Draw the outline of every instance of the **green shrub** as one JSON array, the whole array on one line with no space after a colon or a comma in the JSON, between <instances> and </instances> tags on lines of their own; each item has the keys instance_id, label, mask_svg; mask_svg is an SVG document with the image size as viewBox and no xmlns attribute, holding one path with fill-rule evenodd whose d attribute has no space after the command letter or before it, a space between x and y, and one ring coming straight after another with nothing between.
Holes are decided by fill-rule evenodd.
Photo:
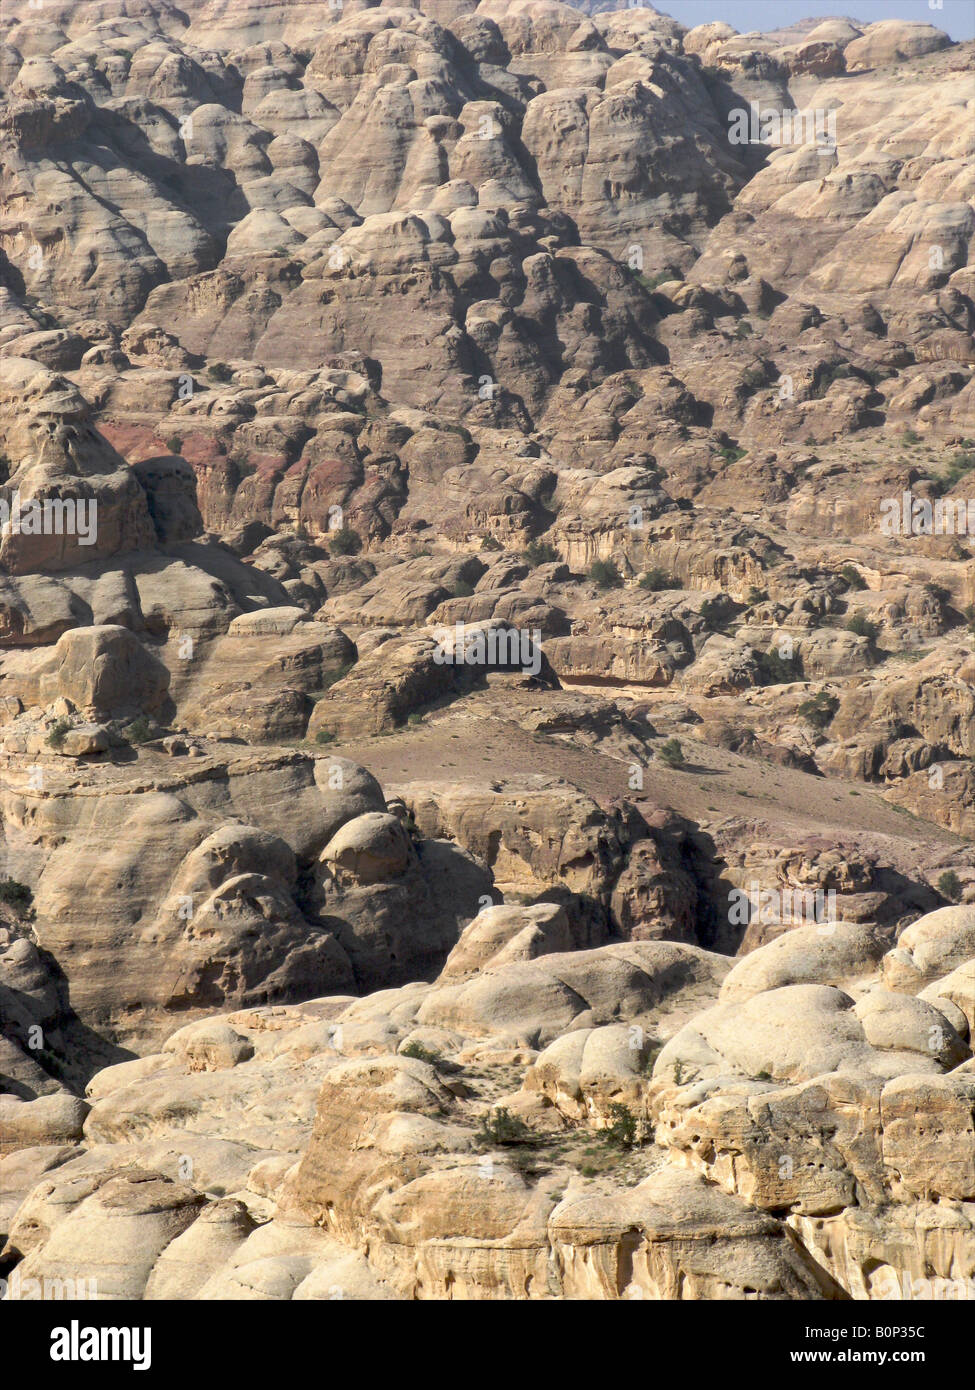
<instances>
[{"instance_id":1,"label":"green shrub","mask_svg":"<svg viewBox=\"0 0 975 1390\"><path fill-rule=\"evenodd\" d=\"M672 576L668 575L665 571L659 568L651 568L639 579L639 587L650 592L658 592L678 588L679 586Z\"/></svg>"},{"instance_id":2,"label":"green shrub","mask_svg":"<svg viewBox=\"0 0 975 1390\"><path fill-rule=\"evenodd\" d=\"M181 452L183 441L181 437L177 435L172 435L166 441L166 446L170 453L177 455Z\"/></svg>"},{"instance_id":3,"label":"green shrub","mask_svg":"<svg viewBox=\"0 0 975 1390\"><path fill-rule=\"evenodd\" d=\"M658 756L667 766L676 767L684 764L685 758L681 743L675 736L665 741L658 751Z\"/></svg>"},{"instance_id":4,"label":"green shrub","mask_svg":"<svg viewBox=\"0 0 975 1390\"><path fill-rule=\"evenodd\" d=\"M840 571L840 575L850 589L861 591L867 588L867 583L859 571L851 564L845 564Z\"/></svg>"},{"instance_id":5,"label":"green shrub","mask_svg":"<svg viewBox=\"0 0 975 1390\"><path fill-rule=\"evenodd\" d=\"M662 284L681 277L667 270L652 275L648 275L634 271L634 277L647 291L652 293Z\"/></svg>"},{"instance_id":6,"label":"green shrub","mask_svg":"<svg viewBox=\"0 0 975 1390\"><path fill-rule=\"evenodd\" d=\"M441 1059L441 1054L434 1050L430 1050L417 1041L412 1041L401 1050L400 1055L422 1061L435 1066Z\"/></svg>"},{"instance_id":7,"label":"green shrub","mask_svg":"<svg viewBox=\"0 0 975 1390\"><path fill-rule=\"evenodd\" d=\"M735 337L738 339L743 339L747 337L752 336L754 331L751 324L747 320L743 319L737 325L735 331Z\"/></svg>"},{"instance_id":8,"label":"green shrub","mask_svg":"<svg viewBox=\"0 0 975 1390\"><path fill-rule=\"evenodd\" d=\"M231 381L233 377L233 369L226 363L219 361L207 365L207 375L213 380L222 383L226 383Z\"/></svg>"},{"instance_id":9,"label":"green shrub","mask_svg":"<svg viewBox=\"0 0 975 1390\"><path fill-rule=\"evenodd\" d=\"M784 684L800 679L801 673L798 660L794 657L790 658L783 657L777 649L773 647L767 653L757 653L756 658L763 680L768 684Z\"/></svg>"},{"instance_id":10,"label":"green shrub","mask_svg":"<svg viewBox=\"0 0 975 1390\"><path fill-rule=\"evenodd\" d=\"M637 1139L637 1120L628 1107L615 1101L609 1105L609 1116L613 1122L602 1132L606 1142L613 1147L627 1149L634 1147Z\"/></svg>"},{"instance_id":11,"label":"green shrub","mask_svg":"<svg viewBox=\"0 0 975 1390\"><path fill-rule=\"evenodd\" d=\"M316 734L315 738L317 744L327 744L335 741L336 736L333 731L326 729L320 729Z\"/></svg>"},{"instance_id":12,"label":"green shrub","mask_svg":"<svg viewBox=\"0 0 975 1390\"><path fill-rule=\"evenodd\" d=\"M940 482L942 491L949 490L955 486L968 472L975 468L975 450L969 449L956 452L949 464L947 470Z\"/></svg>"},{"instance_id":13,"label":"green shrub","mask_svg":"<svg viewBox=\"0 0 975 1390\"><path fill-rule=\"evenodd\" d=\"M343 527L327 533L327 538L328 551L330 555L347 556L354 555L360 552L362 548L362 540L356 531L348 527Z\"/></svg>"},{"instance_id":14,"label":"green shrub","mask_svg":"<svg viewBox=\"0 0 975 1390\"><path fill-rule=\"evenodd\" d=\"M19 916L24 916L28 914L31 908L33 900L32 890L26 885L10 878L0 880L0 901L12 907Z\"/></svg>"},{"instance_id":15,"label":"green shrub","mask_svg":"<svg viewBox=\"0 0 975 1390\"><path fill-rule=\"evenodd\" d=\"M614 589L623 587L623 579L615 563L611 561L595 560L588 571L588 578L601 589Z\"/></svg>"},{"instance_id":16,"label":"green shrub","mask_svg":"<svg viewBox=\"0 0 975 1390\"><path fill-rule=\"evenodd\" d=\"M962 884L957 874L953 870L948 870L939 876L937 883L939 893L950 902L957 903L960 898L962 890Z\"/></svg>"},{"instance_id":17,"label":"green shrub","mask_svg":"<svg viewBox=\"0 0 975 1390\"><path fill-rule=\"evenodd\" d=\"M739 447L731 446L721 446L718 451L720 457L727 463L731 464L736 462L747 455L747 450Z\"/></svg>"},{"instance_id":18,"label":"green shrub","mask_svg":"<svg viewBox=\"0 0 975 1390\"><path fill-rule=\"evenodd\" d=\"M839 702L838 698L821 690L813 697L801 703L798 708L798 714L814 727L819 730L824 730L831 722L839 707Z\"/></svg>"},{"instance_id":19,"label":"green shrub","mask_svg":"<svg viewBox=\"0 0 975 1390\"><path fill-rule=\"evenodd\" d=\"M492 535L487 535L483 537L481 544L481 549L493 552L499 551L503 549L502 545L498 539Z\"/></svg>"},{"instance_id":20,"label":"green shrub","mask_svg":"<svg viewBox=\"0 0 975 1390\"><path fill-rule=\"evenodd\" d=\"M856 635L867 638L871 645L876 641L880 630L878 625L867 618L862 614L854 614L847 620L846 630Z\"/></svg>"},{"instance_id":21,"label":"green shrub","mask_svg":"<svg viewBox=\"0 0 975 1390\"><path fill-rule=\"evenodd\" d=\"M526 548L523 554L524 558L533 568L543 564L557 562L560 558L559 554L550 544L540 541L532 541Z\"/></svg>"},{"instance_id":22,"label":"green shrub","mask_svg":"<svg viewBox=\"0 0 975 1390\"><path fill-rule=\"evenodd\" d=\"M499 1107L483 1117L476 1136L480 1143L491 1146L500 1146L530 1143L534 1141L535 1137L524 1122L519 1118L511 1115L507 1108Z\"/></svg>"},{"instance_id":23,"label":"green shrub","mask_svg":"<svg viewBox=\"0 0 975 1390\"><path fill-rule=\"evenodd\" d=\"M47 736L47 742L51 747L56 749L62 747L67 732L72 728L72 724L71 720L65 717L61 717L54 722Z\"/></svg>"},{"instance_id":24,"label":"green shrub","mask_svg":"<svg viewBox=\"0 0 975 1390\"><path fill-rule=\"evenodd\" d=\"M123 735L130 744L141 744L147 742L152 736L150 724L145 717L140 716L123 729Z\"/></svg>"}]
</instances>

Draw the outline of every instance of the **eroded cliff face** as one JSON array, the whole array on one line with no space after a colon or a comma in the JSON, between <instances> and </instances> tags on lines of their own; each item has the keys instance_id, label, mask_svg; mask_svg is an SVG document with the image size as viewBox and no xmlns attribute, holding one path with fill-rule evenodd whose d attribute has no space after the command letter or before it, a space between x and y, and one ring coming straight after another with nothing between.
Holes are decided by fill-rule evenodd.
<instances>
[{"instance_id":1,"label":"eroded cliff face","mask_svg":"<svg viewBox=\"0 0 975 1390\"><path fill-rule=\"evenodd\" d=\"M115 1298L478 1298L825 1299L903 1297L903 1281L945 1288L973 1278L975 1067L967 1041L975 1016L973 911L954 907L920 917L891 951L876 929L844 923L795 929L738 961L677 942L645 941L578 949L565 908L550 905L484 908L465 929L438 979L353 1000L337 994L298 1005L256 1007L191 1023L172 1033L161 1051L102 1069L87 1086L86 1101L4 1099L5 1119L22 1143L0 1166L13 1197L8 1250L21 1280L83 1275Z\"/></svg>"},{"instance_id":2,"label":"eroded cliff face","mask_svg":"<svg viewBox=\"0 0 975 1390\"><path fill-rule=\"evenodd\" d=\"M88 1278L114 1298L887 1298L975 1280L975 938L973 616L973 51L927 24L827 22L757 36L717 23L690 30L653 9L578 8L548 0L426 0L413 7L301 0L104 0L96 6L9 0L0 25L0 1215L12 1279Z\"/></svg>"}]
</instances>

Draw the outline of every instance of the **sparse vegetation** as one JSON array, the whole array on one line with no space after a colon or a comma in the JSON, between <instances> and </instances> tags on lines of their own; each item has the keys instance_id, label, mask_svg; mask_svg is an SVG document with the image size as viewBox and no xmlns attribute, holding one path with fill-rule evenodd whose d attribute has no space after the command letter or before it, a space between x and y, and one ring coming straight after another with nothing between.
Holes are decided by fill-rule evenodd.
<instances>
[{"instance_id":1,"label":"sparse vegetation","mask_svg":"<svg viewBox=\"0 0 975 1390\"><path fill-rule=\"evenodd\" d=\"M72 727L72 721L66 717L60 717L54 721L45 741L53 748L58 749L62 747L66 736Z\"/></svg>"},{"instance_id":2,"label":"sparse vegetation","mask_svg":"<svg viewBox=\"0 0 975 1390\"><path fill-rule=\"evenodd\" d=\"M319 729L315 736L316 743L324 745L334 742L337 738L333 731L326 729Z\"/></svg>"},{"instance_id":3,"label":"sparse vegetation","mask_svg":"<svg viewBox=\"0 0 975 1390\"><path fill-rule=\"evenodd\" d=\"M802 702L798 708L798 714L819 731L825 730L831 722L839 707L839 698L821 690L815 696Z\"/></svg>"},{"instance_id":4,"label":"sparse vegetation","mask_svg":"<svg viewBox=\"0 0 975 1390\"><path fill-rule=\"evenodd\" d=\"M207 373L211 380L221 383L229 383L233 378L233 370L226 362L218 361L208 364Z\"/></svg>"},{"instance_id":5,"label":"sparse vegetation","mask_svg":"<svg viewBox=\"0 0 975 1390\"><path fill-rule=\"evenodd\" d=\"M941 874L937 881L937 887L940 894L952 903L957 903L960 899L962 891L962 884L957 874L951 869Z\"/></svg>"},{"instance_id":6,"label":"sparse vegetation","mask_svg":"<svg viewBox=\"0 0 975 1390\"><path fill-rule=\"evenodd\" d=\"M853 564L845 564L840 571L840 575L849 589L859 591L867 588L867 582Z\"/></svg>"},{"instance_id":7,"label":"sparse vegetation","mask_svg":"<svg viewBox=\"0 0 975 1390\"><path fill-rule=\"evenodd\" d=\"M167 448L171 454L177 455L181 453L183 441L180 436L173 434L165 442Z\"/></svg>"},{"instance_id":8,"label":"sparse vegetation","mask_svg":"<svg viewBox=\"0 0 975 1390\"><path fill-rule=\"evenodd\" d=\"M152 736L151 726L145 716L139 716L123 729L123 735L130 744L142 744L148 741Z\"/></svg>"},{"instance_id":9,"label":"sparse vegetation","mask_svg":"<svg viewBox=\"0 0 975 1390\"><path fill-rule=\"evenodd\" d=\"M649 592L659 592L680 587L675 579L660 568L652 568L642 575L639 581L639 588Z\"/></svg>"},{"instance_id":10,"label":"sparse vegetation","mask_svg":"<svg viewBox=\"0 0 975 1390\"><path fill-rule=\"evenodd\" d=\"M615 563L611 561L595 560L588 571L588 578L592 581L601 589L615 589L623 586L623 579Z\"/></svg>"},{"instance_id":11,"label":"sparse vegetation","mask_svg":"<svg viewBox=\"0 0 975 1390\"><path fill-rule=\"evenodd\" d=\"M637 1120L628 1107L621 1103L613 1102L609 1107L610 1125L603 1130L603 1137L611 1147L626 1149L633 1148L637 1141Z\"/></svg>"},{"instance_id":12,"label":"sparse vegetation","mask_svg":"<svg viewBox=\"0 0 975 1390\"><path fill-rule=\"evenodd\" d=\"M530 1129L520 1118L511 1115L506 1107L499 1107L483 1117L476 1135L479 1142L486 1146L504 1146L531 1143L535 1141L535 1137Z\"/></svg>"},{"instance_id":13,"label":"sparse vegetation","mask_svg":"<svg viewBox=\"0 0 975 1390\"><path fill-rule=\"evenodd\" d=\"M846 630L858 636L866 638L871 645L875 643L880 631L879 626L864 615L858 613L851 616L846 623Z\"/></svg>"},{"instance_id":14,"label":"sparse vegetation","mask_svg":"<svg viewBox=\"0 0 975 1390\"><path fill-rule=\"evenodd\" d=\"M756 653L756 658L764 683L769 684L786 684L801 678L801 669L798 657L785 657L774 646L766 653Z\"/></svg>"},{"instance_id":15,"label":"sparse vegetation","mask_svg":"<svg viewBox=\"0 0 975 1390\"><path fill-rule=\"evenodd\" d=\"M442 1060L441 1055L438 1051L426 1048L419 1041L413 1040L401 1049L400 1055L424 1062L436 1066Z\"/></svg>"},{"instance_id":16,"label":"sparse vegetation","mask_svg":"<svg viewBox=\"0 0 975 1390\"><path fill-rule=\"evenodd\" d=\"M557 562L560 558L559 554L549 543L541 541L531 541L523 553L523 557L533 569L543 564Z\"/></svg>"},{"instance_id":17,"label":"sparse vegetation","mask_svg":"<svg viewBox=\"0 0 975 1390\"><path fill-rule=\"evenodd\" d=\"M33 893L29 886L10 878L0 879L0 901L11 907L20 917L28 917L31 911L33 900Z\"/></svg>"},{"instance_id":18,"label":"sparse vegetation","mask_svg":"<svg viewBox=\"0 0 975 1390\"><path fill-rule=\"evenodd\" d=\"M652 275L649 275L634 271L634 278L649 292L653 292L662 284L682 277L667 269Z\"/></svg>"},{"instance_id":19,"label":"sparse vegetation","mask_svg":"<svg viewBox=\"0 0 975 1390\"><path fill-rule=\"evenodd\" d=\"M958 451L952 458L942 479L945 488L950 490L968 473L975 468L975 449L970 448Z\"/></svg>"},{"instance_id":20,"label":"sparse vegetation","mask_svg":"<svg viewBox=\"0 0 975 1390\"><path fill-rule=\"evenodd\" d=\"M344 526L327 533L327 543L329 555L348 556L358 554L362 548L362 540L358 533L351 528Z\"/></svg>"},{"instance_id":21,"label":"sparse vegetation","mask_svg":"<svg viewBox=\"0 0 975 1390\"><path fill-rule=\"evenodd\" d=\"M682 766L686 760L681 743L676 737L671 737L664 742L658 751L658 757L664 764L670 767Z\"/></svg>"}]
</instances>

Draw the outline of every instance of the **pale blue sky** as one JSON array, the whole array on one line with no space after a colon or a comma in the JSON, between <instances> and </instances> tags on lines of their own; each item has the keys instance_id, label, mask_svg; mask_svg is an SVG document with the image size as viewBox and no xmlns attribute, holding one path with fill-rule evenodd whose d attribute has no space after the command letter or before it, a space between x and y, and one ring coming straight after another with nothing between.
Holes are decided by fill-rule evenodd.
<instances>
[{"instance_id":1,"label":"pale blue sky","mask_svg":"<svg viewBox=\"0 0 975 1390\"><path fill-rule=\"evenodd\" d=\"M652 0L656 8L688 26L719 20L727 22L740 32L775 29L808 17L847 17L867 23L896 18L931 24L942 29L957 41L975 39L975 0L943 0L942 9L930 8L927 0Z\"/></svg>"}]
</instances>

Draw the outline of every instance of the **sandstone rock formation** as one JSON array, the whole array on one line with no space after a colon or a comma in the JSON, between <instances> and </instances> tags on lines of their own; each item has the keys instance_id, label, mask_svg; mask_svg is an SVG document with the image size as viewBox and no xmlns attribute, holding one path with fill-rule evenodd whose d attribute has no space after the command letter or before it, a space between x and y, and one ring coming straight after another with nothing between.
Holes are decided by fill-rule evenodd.
<instances>
[{"instance_id":1,"label":"sandstone rock formation","mask_svg":"<svg viewBox=\"0 0 975 1390\"><path fill-rule=\"evenodd\" d=\"M909 1280L975 1285L975 563L975 353L973 49L918 20L825 19L743 34L722 19L690 29L655 8L548 0L98 0L10 0L0 18L0 1254L9 1299L36 1280L91 1280L108 1300L741 1299L804 1301L888 1298Z\"/></svg>"}]
</instances>

